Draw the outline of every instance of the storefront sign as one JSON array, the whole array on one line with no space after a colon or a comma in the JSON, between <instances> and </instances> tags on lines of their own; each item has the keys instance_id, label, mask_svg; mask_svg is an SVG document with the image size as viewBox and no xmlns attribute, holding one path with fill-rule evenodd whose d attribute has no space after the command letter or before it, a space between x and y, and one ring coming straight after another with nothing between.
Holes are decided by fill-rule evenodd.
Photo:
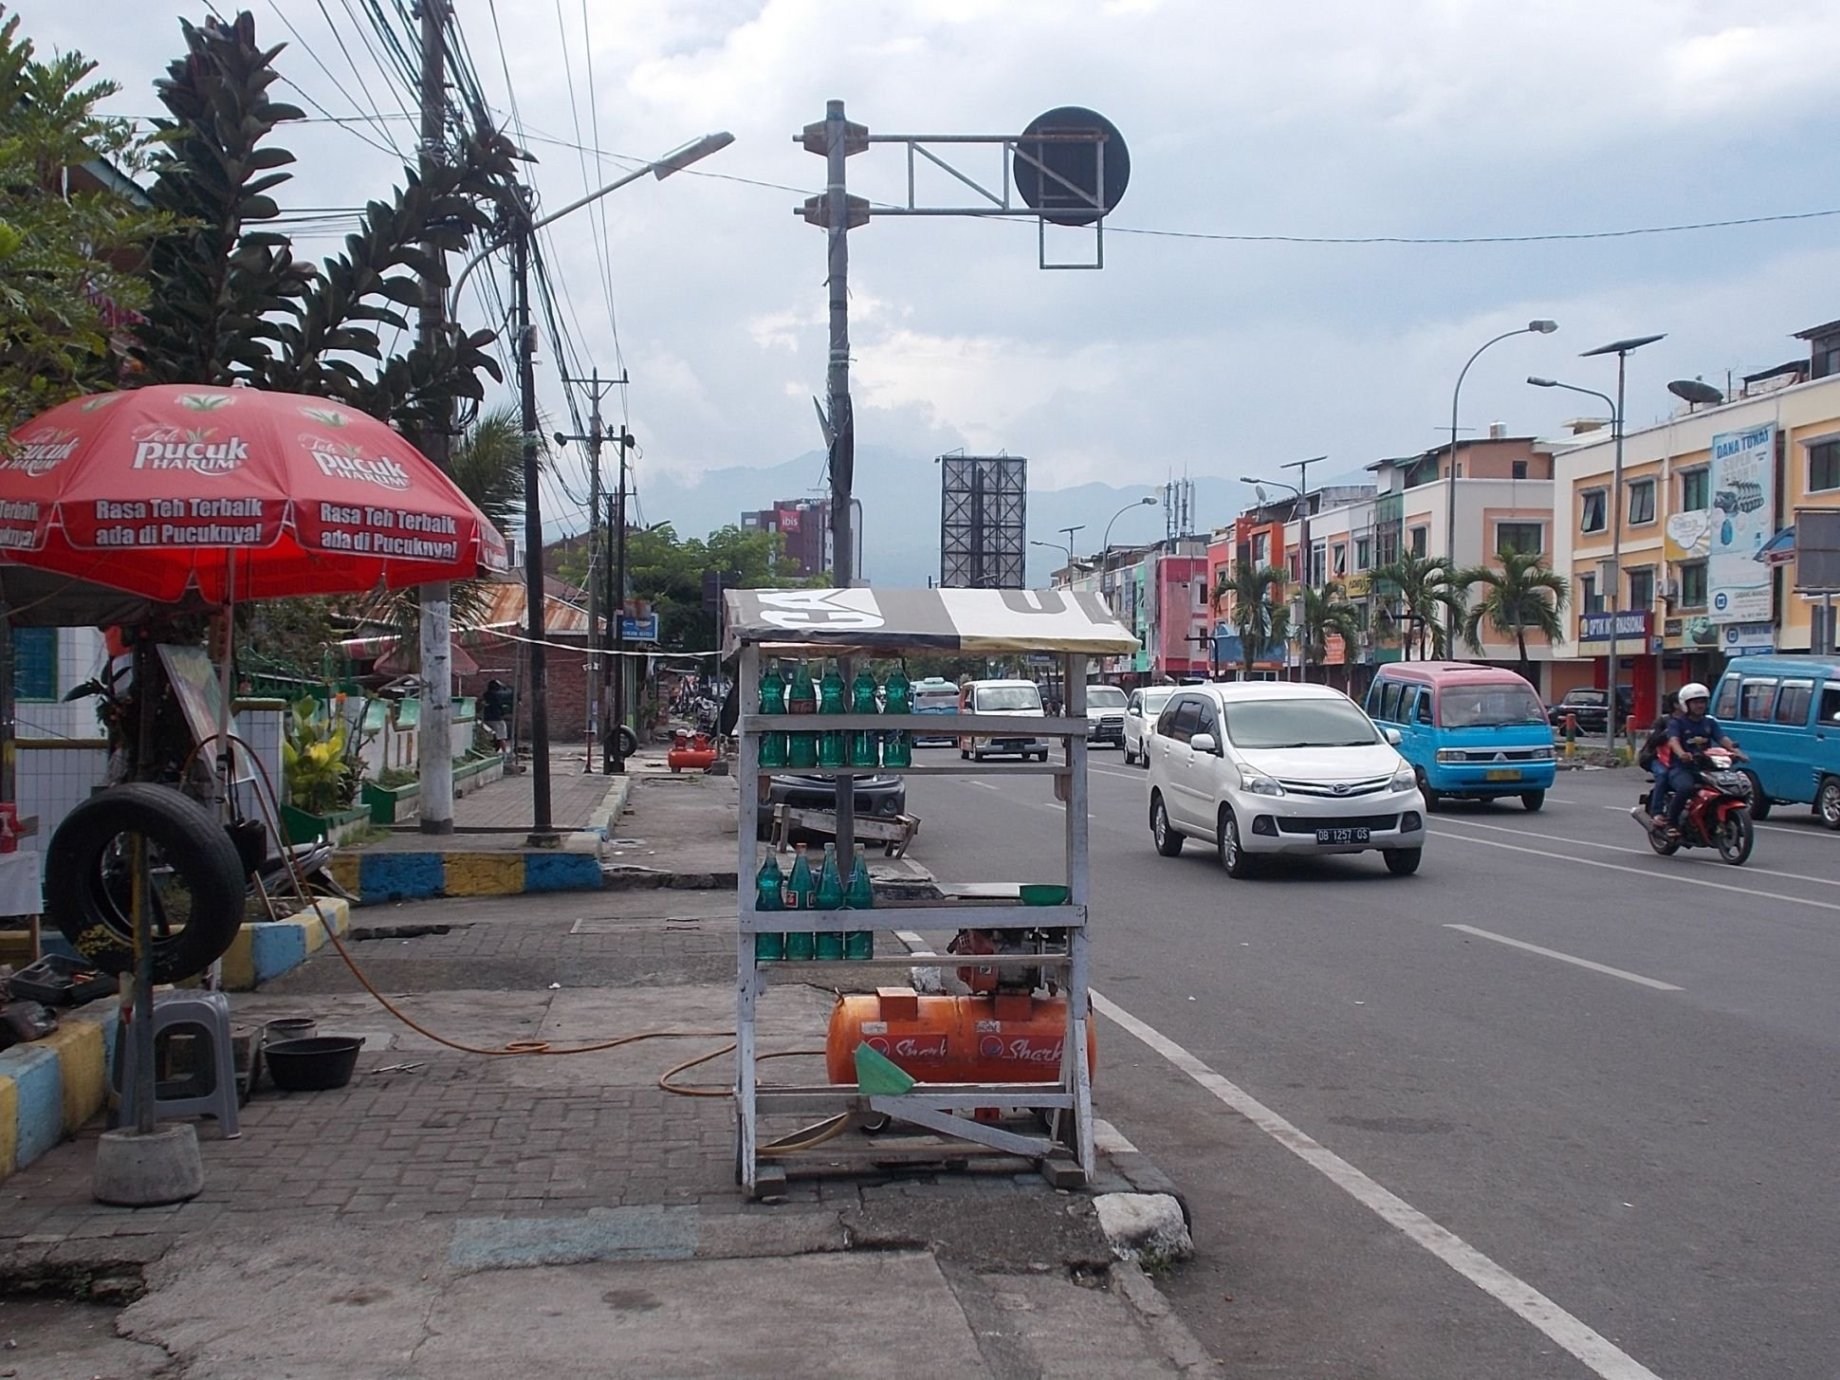
<instances>
[{"instance_id":1,"label":"storefront sign","mask_svg":"<svg viewBox=\"0 0 1840 1380\"><path fill-rule=\"evenodd\" d=\"M1712 501L1708 567L1710 617L1721 625L1768 622L1773 614L1770 570L1755 558L1775 532L1775 425L1768 424L1743 431L1720 433L1712 438L1710 470Z\"/></svg>"},{"instance_id":2,"label":"storefront sign","mask_svg":"<svg viewBox=\"0 0 1840 1380\"><path fill-rule=\"evenodd\" d=\"M1612 639L1612 619L1615 619L1615 635L1618 640L1637 642L1646 640L1650 635L1651 615L1647 610L1627 610L1612 614L1608 612L1581 614L1579 640L1583 642L1606 642Z\"/></svg>"},{"instance_id":3,"label":"storefront sign","mask_svg":"<svg viewBox=\"0 0 1840 1380\"><path fill-rule=\"evenodd\" d=\"M1721 649L1729 657L1736 657L1771 654L1775 651L1774 636L1776 631L1772 623L1728 623L1721 628Z\"/></svg>"}]
</instances>

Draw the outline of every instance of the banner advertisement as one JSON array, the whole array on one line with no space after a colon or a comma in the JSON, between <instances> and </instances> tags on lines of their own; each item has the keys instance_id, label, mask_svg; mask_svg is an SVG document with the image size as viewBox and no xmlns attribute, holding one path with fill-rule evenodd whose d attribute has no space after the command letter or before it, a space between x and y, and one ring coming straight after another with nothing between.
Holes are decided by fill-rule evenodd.
<instances>
[{"instance_id":1,"label":"banner advertisement","mask_svg":"<svg viewBox=\"0 0 1840 1380\"><path fill-rule=\"evenodd\" d=\"M1712 502L1708 560L1708 588L1711 618L1717 624L1768 623L1773 617L1770 567L1757 557L1774 533L1775 491L1775 427L1774 423L1734 432L1719 433L1713 437L1710 464Z\"/></svg>"}]
</instances>

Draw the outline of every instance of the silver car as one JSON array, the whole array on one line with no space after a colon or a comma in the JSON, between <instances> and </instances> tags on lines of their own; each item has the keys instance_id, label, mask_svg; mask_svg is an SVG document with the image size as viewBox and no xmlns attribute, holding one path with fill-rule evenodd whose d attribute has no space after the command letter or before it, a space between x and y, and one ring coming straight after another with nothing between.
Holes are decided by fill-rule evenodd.
<instances>
[{"instance_id":1,"label":"silver car","mask_svg":"<svg viewBox=\"0 0 1840 1380\"><path fill-rule=\"evenodd\" d=\"M1177 690L1172 686L1159 686L1136 690L1130 693L1124 714L1122 747L1124 764L1140 763L1148 768L1146 740L1154 731L1155 723L1169 699Z\"/></svg>"}]
</instances>

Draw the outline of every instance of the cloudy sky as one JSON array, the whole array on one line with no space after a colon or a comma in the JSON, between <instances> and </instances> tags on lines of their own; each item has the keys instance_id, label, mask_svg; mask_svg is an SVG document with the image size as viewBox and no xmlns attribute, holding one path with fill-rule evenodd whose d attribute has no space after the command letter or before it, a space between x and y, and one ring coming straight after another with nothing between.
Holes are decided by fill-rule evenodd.
<instances>
[{"instance_id":1,"label":"cloudy sky","mask_svg":"<svg viewBox=\"0 0 1840 1380\"><path fill-rule=\"evenodd\" d=\"M1535 316L1557 319L1559 334L1505 340L1477 362L1463 388L1462 423L1548 434L1589 401L1524 385L1532 372L1612 391L1614 364L1578 352L1623 335L1669 333L1631 362L1631 425L1667 411L1666 380L1700 375L1712 384L1804 353L1790 333L1840 315L1840 215L1657 234L1619 232L1840 209L1831 150L1831 59L1840 49L1840 5L1759 6L1752 0L1322 0L1310 5L1168 0L453 0L490 99L540 159L533 178L552 209L705 131L732 130L736 142L685 175L629 185L550 232L576 360L631 376L623 405L641 445L637 481L785 462L818 444L810 396L823 391L826 349L823 235L791 210L821 186L823 164L792 141L836 97L875 134L1010 133L1053 106L1083 104L1110 117L1131 148L1132 183L1105 232L1103 272L1040 272L1032 224L963 219L880 219L850 236L854 378L860 439L913 457L920 508L934 509L932 456L957 447L1028 455L1033 485L1160 483L1170 473L1231 476L1326 452L1320 479L1435 443L1448 429L1452 383L1473 348ZM388 188L413 145L412 96L379 65L371 9L394 13L398 0L256 0L258 36L289 45L278 63L314 120L283 135L300 160L284 206L347 209ZM140 116L157 110L150 85L181 45L178 19L206 17L204 0L11 0L42 48L80 48L125 88L113 108ZM904 197L905 161L897 145L850 159L851 190L881 201ZM567 424L553 350L540 361L544 411ZM580 529L566 473L545 500L559 527ZM1048 249L1063 260L1091 255L1091 236L1065 232ZM965 170L996 181L996 154L964 150ZM934 204L963 202L937 179L921 188Z\"/></svg>"}]
</instances>

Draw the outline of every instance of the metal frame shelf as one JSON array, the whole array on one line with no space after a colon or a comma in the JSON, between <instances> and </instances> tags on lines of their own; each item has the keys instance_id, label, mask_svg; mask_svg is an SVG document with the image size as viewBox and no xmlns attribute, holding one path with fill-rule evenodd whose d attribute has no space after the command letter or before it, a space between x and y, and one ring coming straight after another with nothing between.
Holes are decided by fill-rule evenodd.
<instances>
[{"instance_id":1,"label":"metal frame shelf","mask_svg":"<svg viewBox=\"0 0 1840 1380\"><path fill-rule=\"evenodd\" d=\"M1062 717L958 715L950 723L951 736L1059 739L1058 760L1040 765L922 764L911 767L763 768L758 758L762 735L771 732L902 730L921 736L942 735L940 715L740 715L737 944L737 1177L750 1195L784 1180L785 1168L808 1150L818 1162L897 1159L915 1153L881 1138L871 1148L828 1142L819 1147L762 1145L762 1114L866 1113L907 1123L927 1138L926 1158L999 1154L1024 1156L1088 1182L1095 1169L1088 1034L1090 951L1086 682L1087 655L1127 650L1136 643L1096 601L1070 607L1057 595L993 591L857 591L731 591L728 624L741 692L746 695L758 684L763 658L897 655L940 646L934 634L900 635L885 626L872 634L816 632L808 638L765 617L748 622L744 600L799 611L824 596L857 618L860 600L945 599L988 608L988 617L1003 630L991 649L1049 652L1059 661L1069 703ZM1066 904L1033 907L987 895L891 904L866 912L757 912L751 883L759 864L756 841L766 777L789 770L847 780L855 775L1026 775L1050 777L1066 806L1060 874L1029 879L1066 885ZM853 1085L762 1086L757 1055L757 1002L771 984L871 973L880 968L979 966L1038 969L1054 975L1067 1001L1057 1077L1040 1083L920 1084L901 1096L868 1095ZM909 929L1062 930L1066 938L1059 952L985 955L926 952L864 960L757 960L754 936L760 932L892 931ZM973 1119L974 1108L1034 1110L1048 1128L1040 1135ZM1044 628L1039 642L1018 625L1036 622Z\"/></svg>"}]
</instances>

